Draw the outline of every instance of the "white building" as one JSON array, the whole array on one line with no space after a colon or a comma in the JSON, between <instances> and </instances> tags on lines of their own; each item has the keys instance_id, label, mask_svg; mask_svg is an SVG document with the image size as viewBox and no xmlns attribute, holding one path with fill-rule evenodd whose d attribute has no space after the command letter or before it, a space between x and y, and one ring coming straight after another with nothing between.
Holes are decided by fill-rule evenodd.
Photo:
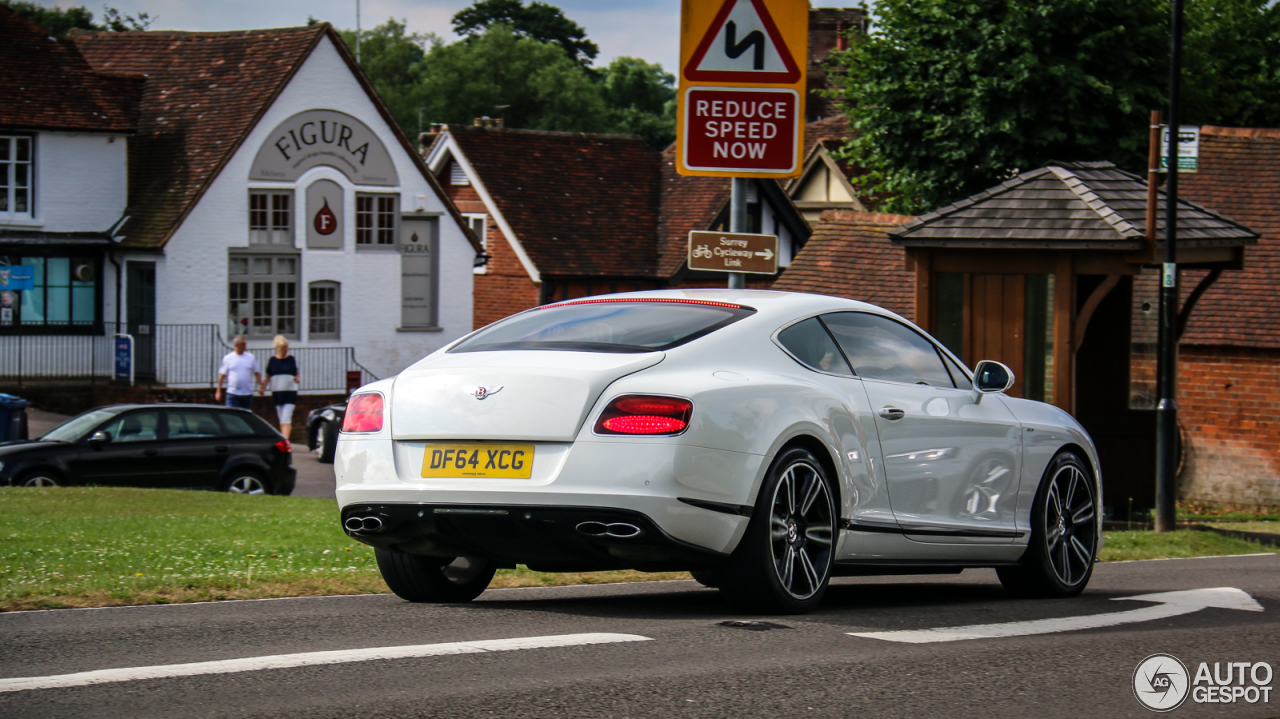
<instances>
[{"instance_id":1,"label":"white building","mask_svg":"<svg viewBox=\"0 0 1280 719\"><path fill-rule=\"evenodd\" d=\"M351 368L385 378L472 328L472 269L483 254L479 242L401 132L330 26L221 33L76 33L62 42L0 5L0 94L17 99L0 107L0 234L0 286L8 264L15 285L0 316L0 376L13 373L11 355L25 362L28 377L38 364L54 374L110 373L111 337L118 329L135 337L135 372L173 385L211 382L209 364L235 333L249 337L251 348L266 348L277 333L289 337L303 367L304 389L340 389Z\"/></svg>"}]
</instances>

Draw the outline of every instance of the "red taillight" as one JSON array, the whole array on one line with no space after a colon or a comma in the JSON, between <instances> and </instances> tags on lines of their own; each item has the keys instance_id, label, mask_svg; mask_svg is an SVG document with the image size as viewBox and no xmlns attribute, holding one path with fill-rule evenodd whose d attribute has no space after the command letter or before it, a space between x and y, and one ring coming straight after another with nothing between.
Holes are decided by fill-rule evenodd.
<instances>
[{"instance_id":1,"label":"red taillight","mask_svg":"<svg viewBox=\"0 0 1280 719\"><path fill-rule=\"evenodd\" d=\"M353 395L347 404L341 431L351 433L365 433L382 431L383 423L383 408L384 402L381 394L373 393Z\"/></svg>"},{"instance_id":2,"label":"red taillight","mask_svg":"<svg viewBox=\"0 0 1280 719\"><path fill-rule=\"evenodd\" d=\"M277 442L274 446L276 450L284 453L291 453L291 442L287 439L283 439Z\"/></svg>"},{"instance_id":3,"label":"red taillight","mask_svg":"<svg viewBox=\"0 0 1280 719\"><path fill-rule=\"evenodd\" d=\"M681 433L687 428L692 412L692 403L686 399L646 395L630 395L614 399L601 414L594 431L598 434L619 435L669 435Z\"/></svg>"}]
</instances>

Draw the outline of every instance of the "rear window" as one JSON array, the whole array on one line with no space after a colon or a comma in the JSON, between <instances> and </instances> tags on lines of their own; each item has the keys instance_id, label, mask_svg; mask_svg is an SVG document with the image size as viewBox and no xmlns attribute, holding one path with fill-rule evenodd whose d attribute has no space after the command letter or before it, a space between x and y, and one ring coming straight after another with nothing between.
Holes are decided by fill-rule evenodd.
<instances>
[{"instance_id":1,"label":"rear window","mask_svg":"<svg viewBox=\"0 0 1280 719\"><path fill-rule=\"evenodd\" d=\"M753 314L753 308L730 304L686 301L602 300L584 300L543 307L511 317L479 332L453 348L449 352L470 352L508 350L548 350L623 353L636 353L665 350L691 341Z\"/></svg>"}]
</instances>

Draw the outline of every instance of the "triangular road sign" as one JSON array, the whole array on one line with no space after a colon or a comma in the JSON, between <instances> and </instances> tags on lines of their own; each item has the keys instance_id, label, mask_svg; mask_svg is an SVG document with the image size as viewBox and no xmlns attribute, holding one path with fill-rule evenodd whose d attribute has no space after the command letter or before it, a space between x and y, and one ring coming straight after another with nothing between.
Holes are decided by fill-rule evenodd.
<instances>
[{"instance_id":1,"label":"triangular road sign","mask_svg":"<svg viewBox=\"0 0 1280 719\"><path fill-rule=\"evenodd\" d=\"M684 69L685 78L694 81L767 83L772 84L789 84L800 80L801 72L762 0L726 0Z\"/></svg>"}]
</instances>

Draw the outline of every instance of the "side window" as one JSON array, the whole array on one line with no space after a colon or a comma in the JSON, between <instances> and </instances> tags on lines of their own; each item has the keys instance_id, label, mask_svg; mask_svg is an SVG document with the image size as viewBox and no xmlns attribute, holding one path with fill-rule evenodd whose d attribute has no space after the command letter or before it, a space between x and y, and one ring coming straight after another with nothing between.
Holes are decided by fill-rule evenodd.
<instances>
[{"instance_id":1,"label":"side window","mask_svg":"<svg viewBox=\"0 0 1280 719\"><path fill-rule=\"evenodd\" d=\"M838 375L852 376L852 373L831 336L815 317L798 323L782 331L778 336L779 343L800 362L811 369Z\"/></svg>"},{"instance_id":2,"label":"side window","mask_svg":"<svg viewBox=\"0 0 1280 719\"><path fill-rule=\"evenodd\" d=\"M227 436L252 436L257 434L246 418L230 412L219 412L218 415L222 423L224 429Z\"/></svg>"},{"instance_id":3,"label":"side window","mask_svg":"<svg viewBox=\"0 0 1280 719\"><path fill-rule=\"evenodd\" d=\"M211 413L206 411L183 411L167 410L168 439L179 439L208 438L217 437L221 435L220 429Z\"/></svg>"},{"instance_id":4,"label":"side window","mask_svg":"<svg viewBox=\"0 0 1280 719\"><path fill-rule=\"evenodd\" d=\"M153 441L158 440L159 418L159 411L143 411L128 414L110 423L102 430L108 434L114 443Z\"/></svg>"},{"instance_id":5,"label":"side window","mask_svg":"<svg viewBox=\"0 0 1280 719\"><path fill-rule=\"evenodd\" d=\"M853 365L859 376L863 378L950 388L954 386L939 354L932 343L914 330L889 318L871 314L852 312L840 312L823 316L823 320Z\"/></svg>"},{"instance_id":6,"label":"side window","mask_svg":"<svg viewBox=\"0 0 1280 719\"><path fill-rule=\"evenodd\" d=\"M945 354L941 352L944 362L952 377L956 386L961 389L972 389L972 383L967 377L964 370Z\"/></svg>"}]
</instances>

